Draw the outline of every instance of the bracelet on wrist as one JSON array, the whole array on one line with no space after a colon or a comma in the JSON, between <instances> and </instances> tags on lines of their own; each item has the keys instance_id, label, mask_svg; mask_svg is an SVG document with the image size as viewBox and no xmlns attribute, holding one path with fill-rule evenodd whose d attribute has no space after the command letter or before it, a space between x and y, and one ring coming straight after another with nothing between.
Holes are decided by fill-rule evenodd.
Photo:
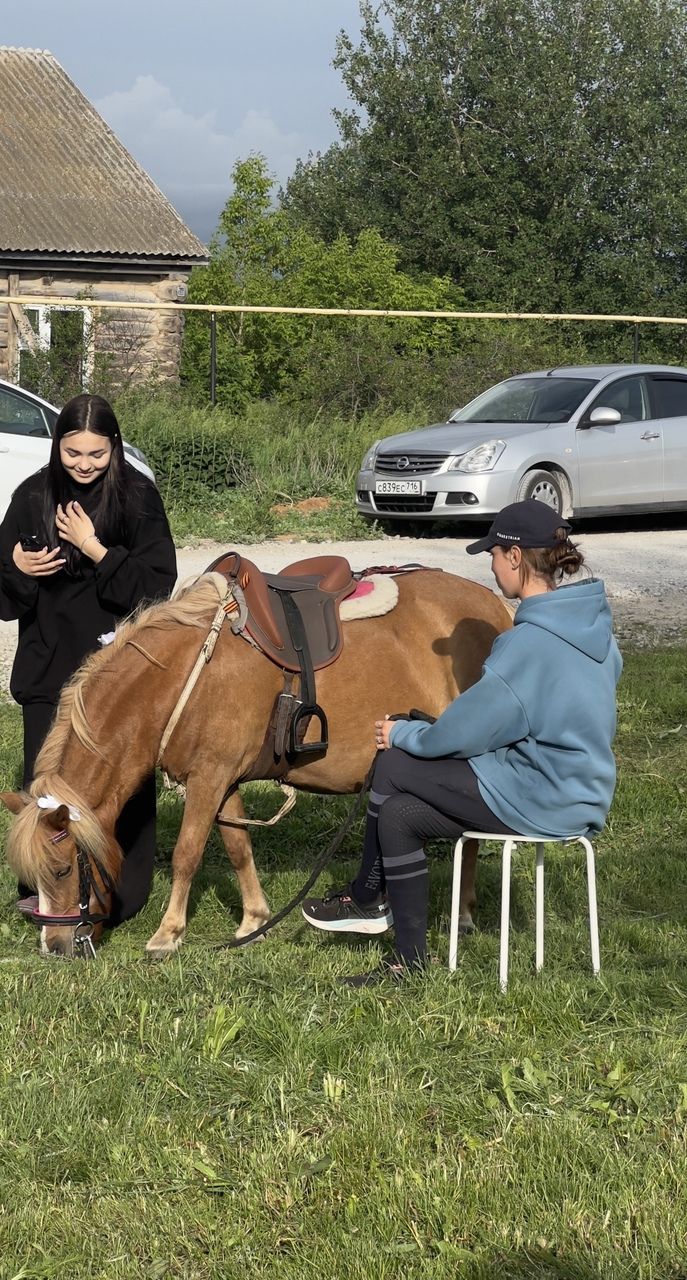
<instances>
[{"instance_id":1,"label":"bracelet on wrist","mask_svg":"<svg viewBox=\"0 0 687 1280\"><path fill-rule=\"evenodd\" d=\"M90 540L95 540L98 545L102 546L99 537L94 533L84 538L79 548L80 552L83 552L84 545Z\"/></svg>"}]
</instances>

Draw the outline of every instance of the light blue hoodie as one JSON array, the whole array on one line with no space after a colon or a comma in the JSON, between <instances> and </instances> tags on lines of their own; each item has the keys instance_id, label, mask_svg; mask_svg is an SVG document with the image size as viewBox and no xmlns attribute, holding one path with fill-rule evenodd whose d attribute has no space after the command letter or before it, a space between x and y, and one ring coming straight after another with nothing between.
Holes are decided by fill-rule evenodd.
<instances>
[{"instance_id":1,"label":"light blue hoodie","mask_svg":"<svg viewBox=\"0 0 687 1280\"><path fill-rule=\"evenodd\" d=\"M623 665L612 631L611 613L602 581L591 579L522 600L516 612L514 627L497 638L478 682L454 700L433 725L415 721L395 721L390 736L391 744L419 757L466 757L477 778L480 792L487 805L508 827L527 834L557 836L600 831L608 814L615 786L615 763L611 747L616 727L615 689Z\"/></svg>"}]
</instances>

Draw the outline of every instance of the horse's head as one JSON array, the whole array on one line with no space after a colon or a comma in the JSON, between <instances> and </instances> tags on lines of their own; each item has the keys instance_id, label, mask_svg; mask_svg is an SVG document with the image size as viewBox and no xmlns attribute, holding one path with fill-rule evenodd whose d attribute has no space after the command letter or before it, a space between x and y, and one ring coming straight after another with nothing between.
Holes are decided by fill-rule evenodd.
<instances>
[{"instance_id":1,"label":"horse's head","mask_svg":"<svg viewBox=\"0 0 687 1280\"><path fill-rule=\"evenodd\" d=\"M39 907L33 918L41 930L41 949L43 953L72 957L77 954L93 954L93 946L99 939L110 911L113 890L121 867L121 851L114 838L106 836L93 813L67 799L63 801L50 794L33 797L20 793L0 793L0 800L16 817L7 842L8 862L21 881L35 887L39 898Z\"/></svg>"}]
</instances>

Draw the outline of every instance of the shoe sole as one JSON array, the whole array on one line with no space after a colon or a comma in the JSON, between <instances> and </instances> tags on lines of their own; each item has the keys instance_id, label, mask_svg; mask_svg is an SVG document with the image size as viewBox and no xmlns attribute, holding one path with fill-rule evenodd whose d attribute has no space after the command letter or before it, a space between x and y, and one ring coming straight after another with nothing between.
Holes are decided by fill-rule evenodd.
<instances>
[{"instance_id":1,"label":"shoe sole","mask_svg":"<svg viewBox=\"0 0 687 1280\"><path fill-rule=\"evenodd\" d=\"M302 914L307 923L314 927L323 931L346 932L369 936L384 933L390 928L393 922L390 916L381 917L377 919L353 921L327 921L319 920L307 914L302 909Z\"/></svg>"}]
</instances>

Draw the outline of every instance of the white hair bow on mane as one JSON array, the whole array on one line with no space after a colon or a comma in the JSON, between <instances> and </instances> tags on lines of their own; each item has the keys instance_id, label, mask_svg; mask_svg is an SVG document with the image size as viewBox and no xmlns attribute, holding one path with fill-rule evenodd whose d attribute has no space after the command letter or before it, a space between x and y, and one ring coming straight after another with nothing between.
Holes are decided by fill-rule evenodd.
<instances>
[{"instance_id":1,"label":"white hair bow on mane","mask_svg":"<svg viewBox=\"0 0 687 1280\"><path fill-rule=\"evenodd\" d=\"M64 804L51 794L38 798L36 802L39 808L52 811L56 810ZM71 821L79 821L82 815L78 809L68 805L69 817Z\"/></svg>"}]
</instances>

